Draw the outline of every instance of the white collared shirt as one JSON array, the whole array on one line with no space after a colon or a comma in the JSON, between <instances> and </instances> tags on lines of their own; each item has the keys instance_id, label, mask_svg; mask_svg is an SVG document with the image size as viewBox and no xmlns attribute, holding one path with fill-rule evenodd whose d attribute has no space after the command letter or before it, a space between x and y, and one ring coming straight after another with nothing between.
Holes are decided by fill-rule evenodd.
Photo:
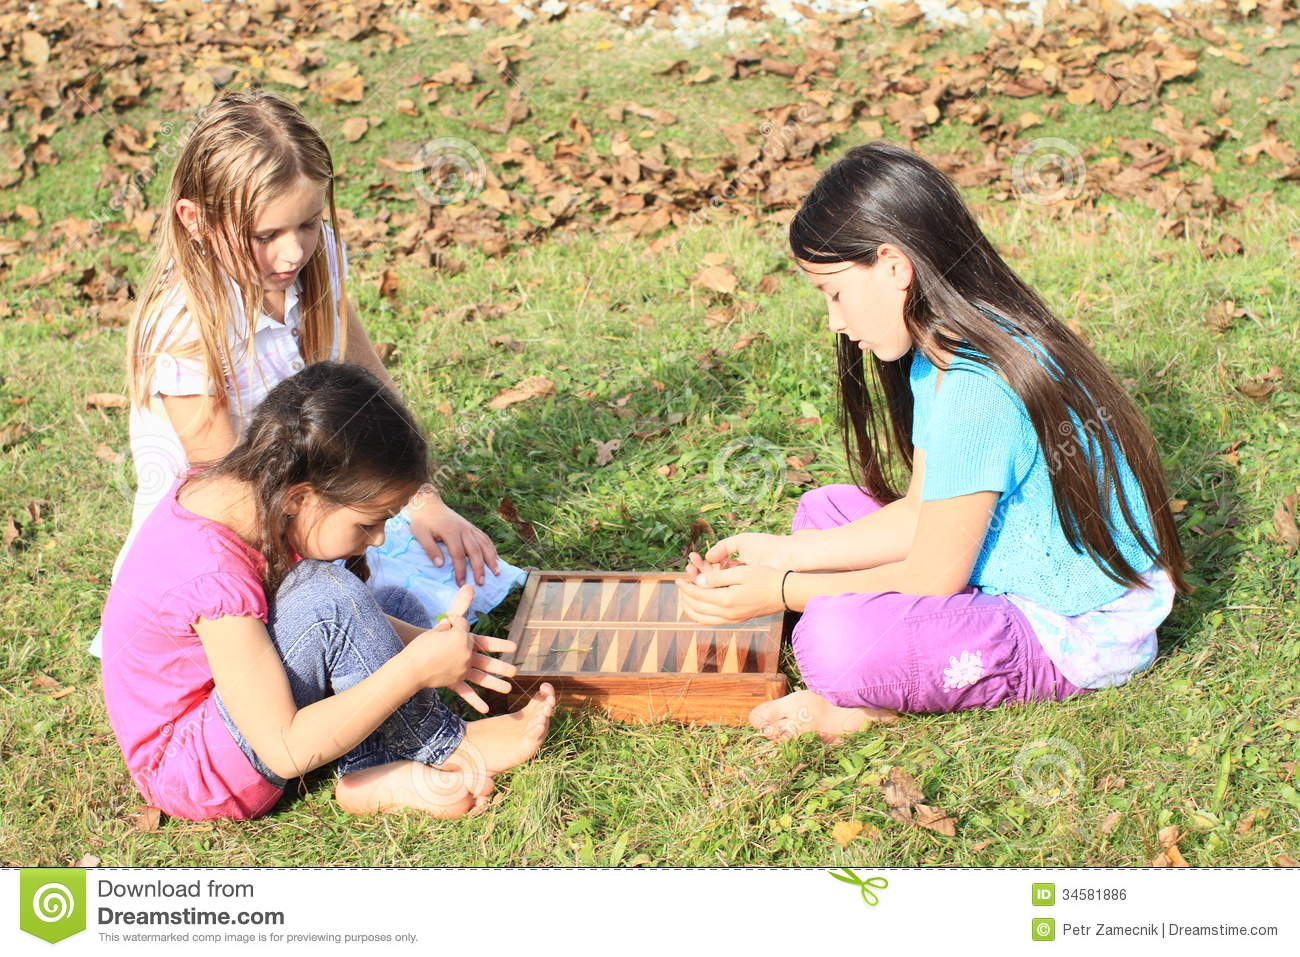
<instances>
[{"instance_id":1,"label":"white collared shirt","mask_svg":"<svg viewBox=\"0 0 1300 957\"><path fill-rule=\"evenodd\" d=\"M210 394L215 391L210 385L205 389L205 365L199 358L183 358L165 352L157 355L148 406L132 408L130 416L130 449L136 475L132 527L117 563L135 535L135 531L164 495L187 464L183 448L159 397ZM242 300L235 282L228 283L234 324L230 336L231 355L235 357L235 380L227 379L229 409L236 434L242 436L252 412L274 386L306 366L300 348L300 275L285 293L283 323L263 312L257 319L251 361L243 355L246 330ZM195 336L186 332L185 303L176 294L160 312L158 322L170 325L171 331L165 344L174 349ZM333 231L328 223L323 223L320 242L325 246L332 290L336 303L340 292ZM341 322L336 319L331 358L338 359ZM343 249L343 277L347 278L347 251Z\"/></svg>"}]
</instances>

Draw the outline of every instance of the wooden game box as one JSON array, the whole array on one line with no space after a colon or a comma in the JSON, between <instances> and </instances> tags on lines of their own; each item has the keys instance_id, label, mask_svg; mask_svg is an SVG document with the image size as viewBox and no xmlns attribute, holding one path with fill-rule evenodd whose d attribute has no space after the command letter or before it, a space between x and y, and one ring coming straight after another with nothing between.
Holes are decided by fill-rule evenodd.
<instances>
[{"instance_id":1,"label":"wooden game box","mask_svg":"<svg viewBox=\"0 0 1300 957\"><path fill-rule=\"evenodd\" d=\"M555 686L559 707L594 707L623 722L644 723L668 720L691 724L744 725L753 706L785 695L788 681L778 668L784 615L778 614L737 624L707 625L690 620L681 606L676 582L681 573L626 573L530 570L508 637L518 645L506 658L518 667L510 695L493 695L496 703L514 708L545 680Z\"/></svg>"}]
</instances>

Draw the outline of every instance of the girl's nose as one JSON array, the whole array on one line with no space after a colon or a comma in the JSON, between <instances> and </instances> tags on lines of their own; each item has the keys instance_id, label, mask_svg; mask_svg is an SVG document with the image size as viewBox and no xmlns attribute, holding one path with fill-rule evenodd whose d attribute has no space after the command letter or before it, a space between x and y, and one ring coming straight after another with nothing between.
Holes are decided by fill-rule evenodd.
<instances>
[{"instance_id":1,"label":"girl's nose","mask_svg":"<svg viewBox=\"0 0 1300 957\"><path fill-rule=\"evenodd\" d=\"M302 263L303 255L302 245L295 240L289 238L277 251L276 263L283 264L283 269L277 270L286 272L296 269Z\"/></svg>"}]
</instances>

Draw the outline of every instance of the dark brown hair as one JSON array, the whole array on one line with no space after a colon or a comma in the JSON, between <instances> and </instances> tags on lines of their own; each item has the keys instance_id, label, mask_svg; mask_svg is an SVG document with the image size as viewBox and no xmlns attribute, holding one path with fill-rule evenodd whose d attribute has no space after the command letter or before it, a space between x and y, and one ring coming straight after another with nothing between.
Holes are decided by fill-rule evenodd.
<instances>
[{"instance_id":1,"label":"dark brown hair","mask_svg":"<svg viewBox=\"0 0 1300 957\"><path fill-rule=\"evenodd\" d=\"M399 399L369 371L355 364L324 361L313 364L275 386L258 406L241 441L221 459L200 473L196 478L231 477L252 485L256 501L258 536L254 546L266 559L263 584L271 597L296 562L286 535L290 520L284 513L284 499L292 486L307 482L329 505L356 507L413 493L429 480L428 446L418 424ZM365 579L364 558L349 560L348 567Z\"/></svg>"},{"instance_id":2,"label":"dark brown hair","mask_svg":"<svg viewBox=\"0 0 1300 957\"><path fill-rule=\"evenodd\" d=\"M879 245L889 242L910 259L914 275L904 302L903 320L916 348L928 355L960 354L999 372L1024 403L1048 465L1054 502L1068 543L1086 552L1110 579L1134 587L1140 585L1140 571L1127 562L1116 543L1110 503L1113 491L1123 520L1145 553L1171 575L1179 591L1185 591L1184 560L1154 439L1137 407L1094 353L1002 259L976 223L953 184L936 168L909 150L878 142L852 148L824 172L790 223L789 240L794 257L807 262L874 265ZM911 470L913 401L909 379L912 352L888 363L873 356L869 371L863 352L844 334L837 341L842 437L856 483L882 503L902 497L889 474L898 463ZM1148 542L1122 484L1116 444L1140 485L1157 542ZM1025 344L1026 339L1036 344L1043 362Z\"/></svg>"}]
</instances>

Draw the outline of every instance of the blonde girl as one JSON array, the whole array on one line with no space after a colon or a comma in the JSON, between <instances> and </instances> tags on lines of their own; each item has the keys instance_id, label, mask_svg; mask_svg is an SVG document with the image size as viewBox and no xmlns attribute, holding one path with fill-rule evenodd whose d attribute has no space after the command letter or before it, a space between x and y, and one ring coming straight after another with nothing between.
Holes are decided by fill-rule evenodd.
<instances>
[{"instance_id":1,"label":"blonde girl","mask_svg":"<svg viewBox=\"0 0 1300 957\"><path fill-rule=\"evenodd\" d=\"M347 251L337 233L333 164L328 146L295 105L269 92L255 90L223 94L203 113L186 142L173 173L155 254L127 333L131 452L138 481L128 546L137 529L187 464L215 461L233 447L257 405L277 383L314 361L340 358L365 366L396 393L347 295ZM467 566L480 586L501 567L489 538L434 495L421 496L422 508L410 513L410 530L437 567L450 557L458 585L465 581Z\"/></svg>"}]
</instances>

